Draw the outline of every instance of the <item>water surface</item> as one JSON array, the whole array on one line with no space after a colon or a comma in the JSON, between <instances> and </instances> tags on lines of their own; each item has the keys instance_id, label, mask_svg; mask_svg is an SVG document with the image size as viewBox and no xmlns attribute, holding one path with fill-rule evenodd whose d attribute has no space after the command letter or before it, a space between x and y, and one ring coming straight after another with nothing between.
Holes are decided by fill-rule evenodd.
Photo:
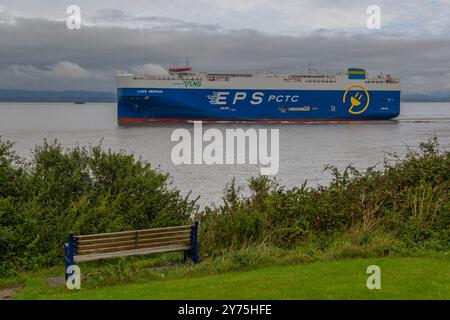
<instances>
[{"instance_id":1,"label":"water surface","mask_svg":"<svg viewBox=\"0 0 450 320\"><path fill-rule=\"evenodd\" d=\"M52 140L56 139L66 146L101 144L106 148L131 152L172 175L174 184L184 192L192 190L194 196L201 195L200 204L204 205L213 202L219 203L224 185L235 176L237 182L243 184L248 178L259 174L259 168L255 165L185 165L177 166L172 163L170 155L175 143L170 141L171 133L177 128L186 128L192 132L193 124L155 124L144 126L118 126L116 122L116 107L114 103L89 103L82 105L67 103L5 103L0 103L0 134L2 138L15 141L18 154L28 157L34 145L42 143L43 139ZM223 130L230 128L280 128L280 167L277 177L282 185L297 186L307 180L309 185L326 184L330 178L329 173L322 170L326 164L333 164L341 168L351 163L360 168L381 164L386 153L404 154L407 147L417 147L418 143L426 140L432 136L437 136L441 145L448 149L450 145L450 103L402 103L400 118L396 120L341 123L269 124L204 124L204 130L214 127Z\"/></svg>"}]
</instances>

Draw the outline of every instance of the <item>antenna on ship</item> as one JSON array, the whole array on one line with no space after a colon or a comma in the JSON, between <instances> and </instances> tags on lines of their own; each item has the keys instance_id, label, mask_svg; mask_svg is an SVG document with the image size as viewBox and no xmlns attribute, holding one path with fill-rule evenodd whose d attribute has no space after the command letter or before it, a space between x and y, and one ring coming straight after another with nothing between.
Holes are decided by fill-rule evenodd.
<instances>
[{"instance_id":1,"label":"antenna on ship","mask_svg":"<svg viewBox=\"0 0 450 320\"><path fill-rule=\"evenodd\" d=\"M312 62L310 57L307 71L307 73L311 75L312 74L314 73L314 69L312 67Z\"/></svg>"},{"instance_id":2,"label":"antenna on ship","mask_svg":"<svg viewBox=\"0 0 450 320\"><path fill-rule=\"evenodd\" d=\"M308 75L317 75L321 73L316 69L313 68L312 61L310 58L309 61L307 72Z\"/></svg>"}]
</instances>

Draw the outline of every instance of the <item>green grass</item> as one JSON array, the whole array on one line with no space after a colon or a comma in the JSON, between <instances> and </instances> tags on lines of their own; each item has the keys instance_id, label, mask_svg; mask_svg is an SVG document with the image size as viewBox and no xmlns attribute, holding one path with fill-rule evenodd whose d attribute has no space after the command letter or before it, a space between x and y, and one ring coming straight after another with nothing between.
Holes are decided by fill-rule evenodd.
<instances>
[{"instance_id":1,"label":"green grass","mask_svg":"<svg viewBox=\"0 0 450 320\"><path fill-rule=\"evenodd\" d=\"M325 261L285 266L267 267L245 272L230 272L217 275L199 276L177 279L160 280L98 288L85 288L78 291L70 291L64 288L47 288L43 274L26 280L26 287L19 290L16 299L450 299L450 258L446 255L442 258L392 258L357 259L334 261ZM368 290L366 286L367 275L366 270L372 263L381 267L381 290Z\"/></svg>"}]
</instances>

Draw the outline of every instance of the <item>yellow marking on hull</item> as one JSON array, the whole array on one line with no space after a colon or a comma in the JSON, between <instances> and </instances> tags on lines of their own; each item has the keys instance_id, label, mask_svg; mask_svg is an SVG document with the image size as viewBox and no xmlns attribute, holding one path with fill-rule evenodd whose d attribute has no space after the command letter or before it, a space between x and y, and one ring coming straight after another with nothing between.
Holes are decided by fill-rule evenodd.
<instances>
[{"instance_id":1,"label":"yellow marking on hull","mask_svg":"<svg viewBox=\"0 0 450 320\"><path fill-rule=\"evenodd\" d=\"M366 88L363 87L359 85L355 85L350 87L349 87L345 92L343 96L343 102L345 105L346 101L347 95L350 90L357 88L364 91L365 95L366 93L367 100L366 104L362 110L358 111L353 111L353 108L357 107L361 105L361 102L362 94L358 92L353 96L350 99L351 105L349 109L348 110L349 113L354 114L356 115L361 114L367 109L370 103L370 96Z\"/></svg>"}]
</instances>

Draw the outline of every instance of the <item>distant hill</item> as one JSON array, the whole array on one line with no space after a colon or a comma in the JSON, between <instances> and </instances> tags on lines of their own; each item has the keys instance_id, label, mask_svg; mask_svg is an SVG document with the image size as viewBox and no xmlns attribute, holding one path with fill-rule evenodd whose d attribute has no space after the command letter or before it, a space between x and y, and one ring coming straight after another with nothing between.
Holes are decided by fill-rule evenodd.
<instances>
[{"instance_id":1,"label":"distant hill","mask_svg":"<svg viewBox=\"0 0 450 320\"><path fill-rule=\"evenodd\" d=\"M430 95L426 94L402 94L402 101L407 102L449 102L450 100L450 93L439 93L437 94Z\"/></svg>"},{"instance_id":2,"label":"distant hill","mask_svg":"<svg viewBox=\"0 0 450 320\"><path fill-rule=\"evenodd\" d=\"M13 101L28 102L73 102L77 101L92 102L116 102L116 94L112 92L84 91L42 91L20 90L14 90L0 89L0 101L13 102Z\"/></svg>"},{"instance_id":3,"label":"distant hill","mask_svg":"<svg viewBox=\"0 0 450 320\"><path fill-rule=\"evenodd\" d=\"M92 102L116 102L116 94L113 92L85 91L43 91L21 90L16 90L0 89L0 101L4 101L11 102L15 101L30 102L73 102L77 101ZM402 101L409 102L431 102L450 101L450 93L441 93L432 95L422 94L402 94Z\"/></svg>"}]
</instances>

